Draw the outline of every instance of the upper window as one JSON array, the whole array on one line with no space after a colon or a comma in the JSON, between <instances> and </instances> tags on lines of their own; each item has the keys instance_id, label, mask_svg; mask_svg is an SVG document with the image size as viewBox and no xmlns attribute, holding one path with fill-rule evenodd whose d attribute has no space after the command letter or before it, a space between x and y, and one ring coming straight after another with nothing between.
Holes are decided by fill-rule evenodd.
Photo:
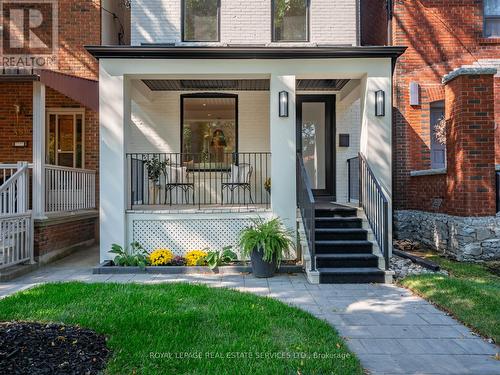
<instances>
[{"instance_id":1,"label":"upper window","mask_svg":"<svg viewBox=\"0 0 500 375\"><path fill-rule=\"evenodd\" d=\"M273 41L282 42L291 42L308 41L308 14L309 0L272 0Z\"/></svg>"},{"instance_id":2,"label":"upper window","mask_svg":"<svg viewBox=\"0 0 500 375\"><path fill-rule=\"evenodd\" d=\"M484 37L500 37L500 0L484 0Z\"/></svg>"},{"instance_id":3,"label":"upper window","mask_svg":"<svg viewBox=\"0 0 500 375\"><path fill-rule=\"evenodd\" d=\"M446 168L446 125L444 113L445 105L444 101L437 101L430 104L430 117L431 127L430 131L431 135L431 145L430 149L431 153L431 168L433 169Z\"/></svg>"},{"instance_id":4,"label":"upper window","mask_svg":"<svg viewBox=\"0 0 500 375\"><path fill-rule=\"evenodd\" d=\"M219 41L219 18L220 0L183 0L183 41L204 42L215 41Z\"/></svg>"}]
</instances>

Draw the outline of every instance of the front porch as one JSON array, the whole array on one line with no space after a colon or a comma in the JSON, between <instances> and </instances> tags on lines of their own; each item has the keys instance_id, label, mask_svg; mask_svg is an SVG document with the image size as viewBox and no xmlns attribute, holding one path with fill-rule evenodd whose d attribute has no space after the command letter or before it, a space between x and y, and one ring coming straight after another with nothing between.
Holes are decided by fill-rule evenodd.
<instances>
[{"instance_id":1,"label":"front porch","mask_svg":"<svg viewBox=\"0 0 500 375\"><path fill-rule=\"evenodd\" d=\"M101 211L101 261L111 259L109 252L112 243L125 244L139 240L146 250L167 246L180 256L190 249L236 245L239 231L257 217L280 216L291 230L297 227L297 151L301 155L314 194L339 204L358 199L355 160L360 151L370 162L371 170L390 197L391 185L391 105L390 101L392 62L390 57L338 57L336 49L330 57L280 59L278 54L270 59L250 59L239 57L231 61L222 58L210 60L181 58L186 49L180 49L180 55L158 60L140 55L141 64L134 64L133 52L147 48L131 47L126 58L117 59L99 55L101 51L91 51L100 58L101 80ZM376 116L375 111L375 91L385 91L384 116ZM280 95L287 92L287 111L280 111ZM126 49L117 48L105 53L114 54ZM146 50L169 50L165 47L151 47ZM192 53L206 53L196 47Z\"/></svg>"}]
</instances>

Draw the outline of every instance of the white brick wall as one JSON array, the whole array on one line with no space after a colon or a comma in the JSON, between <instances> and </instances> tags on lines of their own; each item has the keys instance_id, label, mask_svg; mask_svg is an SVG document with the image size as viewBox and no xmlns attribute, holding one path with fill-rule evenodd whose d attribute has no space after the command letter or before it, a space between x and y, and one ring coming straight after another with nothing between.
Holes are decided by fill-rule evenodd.
<instances>
[{"instance_id":1,"label":"white brick wall","mask_svg":"<svg viewBox=\"0 0 500 375\"><path fill-rule=\"evenodd\" d=\"M163 92L153 93L151 102L134 91L132 98L132 122L127 145L127 152L133 153L154 152L180 152L180 95L187 92ZM232 92L238 95L238 108L239 152L270 152L269 125L269 92L251 91Z\"/></svg>"},{"instance_id":2,"label":"white brick wall","mask_svg":"<svg viewBox=\"0 0 500 375\"><path fill-rule=\"evenodd\" d=\"M201 43L207 45L248 44L272 45L271 40L271 0L221 0L221 43ZM310 43L293 43L293 45L312 45L321 44L358 45L358 16L358 0L311 0L310 15ZM181 44L181 0L132 0L131 20L132 26L132 45L139 45L143 43L174 43Z\"/></svg>"}]
</instances>

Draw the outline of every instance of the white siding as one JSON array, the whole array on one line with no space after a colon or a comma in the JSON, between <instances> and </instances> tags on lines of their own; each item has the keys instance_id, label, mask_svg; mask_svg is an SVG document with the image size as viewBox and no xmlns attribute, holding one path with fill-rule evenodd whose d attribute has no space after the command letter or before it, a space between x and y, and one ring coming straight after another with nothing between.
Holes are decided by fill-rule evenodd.
<instances>
[{"instance_id":1,"label":"white siding","mask_svg":"<svg viewBox=\"0 0 500 375\"><path fill-rule=\"evenodd\" d=\"M221 0L221 43L202 43L209 45L245 44L272 45L271 40L271 0ZM310 43L293 43L293 45L312 45L321 44L358 45L358 0L311 0L310 17ZM132 0L132 45L139 45L143 43L181 43L181 0Z\"/></svg>"},{"instance_id":2,"label":"white siding","mask_svg":"<svg viewBox=\"0 0 500 375\"><path fill-rule=\"evenodd\" d=\"M180 152L180 97L184 92L162 92L154 93L149 99L141 95L135 89L132 96L132 122L126 151L131 153L152 152ZM238 95L238 108L239 152L269 152L269 92L250 91L230 92Z\"/></svg>"}]
</instances>

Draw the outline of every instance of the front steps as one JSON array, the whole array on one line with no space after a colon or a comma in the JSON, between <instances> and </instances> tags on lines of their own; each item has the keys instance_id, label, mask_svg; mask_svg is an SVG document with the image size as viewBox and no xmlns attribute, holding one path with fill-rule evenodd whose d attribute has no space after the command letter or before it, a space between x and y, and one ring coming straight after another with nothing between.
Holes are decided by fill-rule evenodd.
<instances>
[{"instance_id":1,"label":"front steps","mask_svg":"<svg viewBox=\"0 0 500 375\"><path fill-rule=\"evenodd\" d=\"M377 254L378 247L365 220L360 216L357 208L349 207L325 202L321 202L316 205L316 223L315 238L316 264L317 274L307 276L323 284L334 283L383 283L392 281L390 274L383 269L383 259L381 254Z\"/></svg>"}]
</instances>

